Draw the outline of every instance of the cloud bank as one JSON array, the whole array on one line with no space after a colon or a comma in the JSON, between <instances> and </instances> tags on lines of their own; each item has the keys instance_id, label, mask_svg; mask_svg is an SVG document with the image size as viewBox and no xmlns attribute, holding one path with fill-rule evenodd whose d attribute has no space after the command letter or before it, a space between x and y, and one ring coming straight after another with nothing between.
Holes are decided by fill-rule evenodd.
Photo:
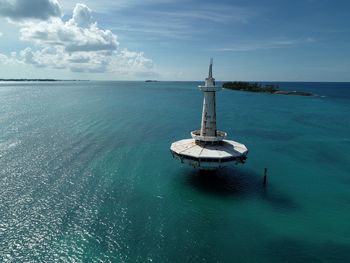
<instances>
[{"instance_id":1,"label":"cloud bank","mask_svg":"<svg viewBox=\"0 0 350 263\"><path fill-rule=\"evenodd\" d=\"M48 67L56 69L68 69L73 72L106 73L117 73L131 75L151 75L153 65L153 61L145 57L143 52L135 52L119 46L118 37L112 31L101 29L93 18L92 11L89 7L84 4L76 4L71 18L65 21L61 18L61 13L59 3L55 0L34 0L36 6L42 4L44 8L42 13L38 12L35 7L32 11L24 12L23 10L28 4L23 2L33 2L24 0L18 0L13 2L5 1L8 7L2 8L1 14L11 19L12 23L17 24L20 28L20 39L33 45L17 53L10 56L2 55L0 59L4 63L18 63L31 65L37 67Z\"/></svg>"}]
</instances>

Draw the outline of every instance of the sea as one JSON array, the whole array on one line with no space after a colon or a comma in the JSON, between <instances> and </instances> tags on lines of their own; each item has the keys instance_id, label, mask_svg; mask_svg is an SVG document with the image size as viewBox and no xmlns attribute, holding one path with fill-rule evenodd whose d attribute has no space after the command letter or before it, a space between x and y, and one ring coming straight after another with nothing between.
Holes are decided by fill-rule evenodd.
<instances>
[{"instance_id":1,"label":"sea","mask_svg":"<svg viewBox=\"0 0 350 263\"><path fill-rule=\"evenodd\" d=\"M228 138L245 144L249 150L247 162L243 165L235 165L213 173L200 172L173 159L168 149L173 141L190 137L190 132L200 127L203 95L196 87L202 82L146 82L90 81L57 81L53 82L0 82L0 262L269 262L350 262L350 83L278 82L280 89L308 91L318 95L310 97L277 95L226 90L217 93L217 124L219 129L228 132ZM263 185L264 168L267 168L267 185Z\"/></svg>"}]
</instances>

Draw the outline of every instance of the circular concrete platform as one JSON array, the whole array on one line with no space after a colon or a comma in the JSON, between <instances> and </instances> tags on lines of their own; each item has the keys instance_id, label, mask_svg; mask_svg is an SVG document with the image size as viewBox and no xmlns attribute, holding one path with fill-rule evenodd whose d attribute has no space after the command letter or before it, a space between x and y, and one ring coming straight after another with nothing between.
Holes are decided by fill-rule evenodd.
<instances>
[{"instance_id":1,"label":"circular concrete platform","mask_svg":"<svg viewBox=\"0 0 350 263\"><path fill-rule=\"evenodd\" d=\"M202 143L197 141L193 139L185 139L172 143L170 149L173 155L173 157L179 159L181 162L186 163L196 168L203 169L216 169L224 167L230 165L234 163L244 163L247 157L248 150L245 145L231 140L223 140L220 142L214 144Z\"/></svg>"}]
</instances>

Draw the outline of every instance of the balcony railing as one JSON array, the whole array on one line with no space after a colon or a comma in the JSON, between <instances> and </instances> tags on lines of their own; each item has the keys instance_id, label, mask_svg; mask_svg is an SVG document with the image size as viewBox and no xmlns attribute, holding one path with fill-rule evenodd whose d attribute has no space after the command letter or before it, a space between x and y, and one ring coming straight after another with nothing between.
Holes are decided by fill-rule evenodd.
<instances>
[{"instance_id":1,"label":"balcony railing","mask_svg":"<svg viewBox=\"0 0 350 263\"><path fill-rule=\"evenodd\" d=\"M227 133L222 131L217 131L216 134L218 135L214 136L201 136L200 134L200 130L196 130L191 132L191 137L197 141L210 142L216 142L221 141L225 139L227 135Z\"/></svg>"}]
</instances>

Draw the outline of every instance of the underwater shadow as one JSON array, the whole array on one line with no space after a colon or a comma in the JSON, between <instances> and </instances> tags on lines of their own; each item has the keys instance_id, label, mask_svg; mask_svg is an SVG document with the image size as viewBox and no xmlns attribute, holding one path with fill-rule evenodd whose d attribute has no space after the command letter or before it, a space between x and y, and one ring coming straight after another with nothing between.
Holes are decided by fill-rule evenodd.
<instances>
[{"instance_id":1,"label":"underwater shadow","mask_svg":"<svg viewBox=\"0 0 350 263\"><path fill-rule=\"evenodd\" d=\"M292 263L299 262L350 262L350 246L341 243L330 241L326 241L322 242L315 240L315 242L306 241L301 239L295 239L284 237L286 238L280 238L273 241L268 244L264 252L269 256L269 261L272 262L294 262Z\"/></svg>"},{"instance_id":2,"label":"underwater shadow","mask_svg":"<svg viewBox=\"0 0 350 263\"><path fill-rule=\"evenodd\" d=\"M268 182L265 186L263 183L263 175L250 170L242 170L235 168L226 168L216 171L210 171L190 170L184 174L184 184L197 190L203 193L225 198L229 197L238 198L256 198L261 199L273 207L279 209L296 209L298 206L292 197L280 190L274 185Z\"/></svg>"},{"instance_id":3,"label":"underwater shadow","mask_svg":"<svg viewBox=\"0 0 350 263\"><path fill-rule=\"evenodd\" d=\"M214 171L192 170L185 174L185 183L199 191L204 192L215 195L222 196L238 196L244 194L250 194L256 192L262 186L261 182L258 182L258 175L257 175L250 171L240 171L237 169L225 168L225 169Z\"/></svg>"}]
</instances>

